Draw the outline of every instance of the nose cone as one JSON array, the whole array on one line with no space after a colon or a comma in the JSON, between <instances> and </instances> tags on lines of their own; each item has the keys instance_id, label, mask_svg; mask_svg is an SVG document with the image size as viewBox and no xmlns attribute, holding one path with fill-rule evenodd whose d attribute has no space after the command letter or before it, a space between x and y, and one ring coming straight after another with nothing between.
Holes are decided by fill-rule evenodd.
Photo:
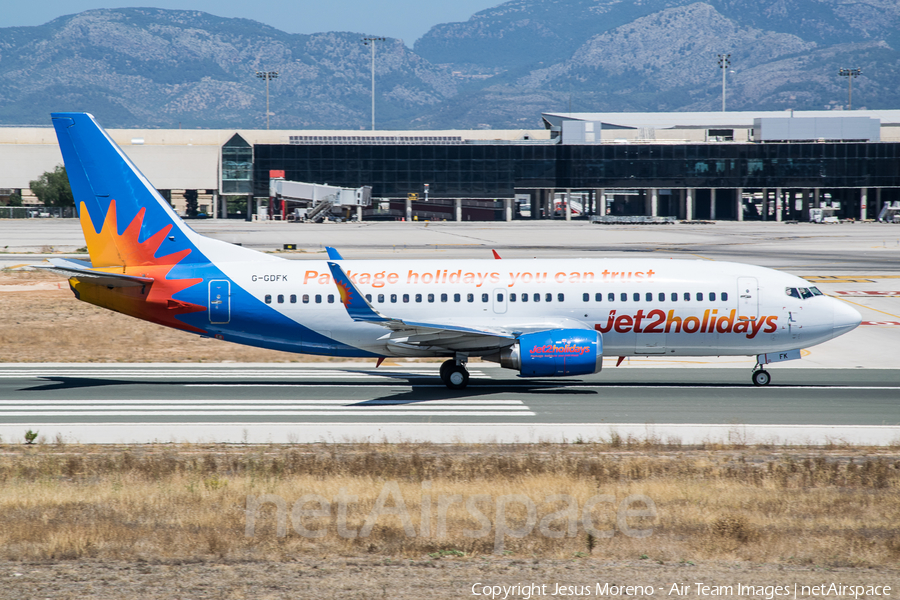
<instances>
[{"instance_id":1,"label":"nose cone","mask_svg":"<svg viewBox=\"0 0 900 600\"><path fill-rule=\"evenodd\" d=\"M861 314L854 308L845 303L838 300L833 300L833 337L837 337L855 329L861 322Z\"/></svg>"}]
</instances>

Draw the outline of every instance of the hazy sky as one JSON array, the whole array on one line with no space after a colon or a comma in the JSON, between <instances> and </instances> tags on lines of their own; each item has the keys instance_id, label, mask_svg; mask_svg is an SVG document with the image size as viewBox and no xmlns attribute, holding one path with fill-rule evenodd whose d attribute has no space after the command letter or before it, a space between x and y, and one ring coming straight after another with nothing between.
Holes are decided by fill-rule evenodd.
<instances>
[{"instance_id":1,"label":"hazy sky","mask_svg":"<svg viewBox=\"0 0 900 600\"><path fill-rule=\"evenodd\" d=\"M22 2L7 1L0 15L0 27L40 25L60 16L98 8L116 8L138 6L172 9L199 10L219 16L249 18L291 33L311 33L327 31L349 31L402 39L409 47L435 24L454 21L465 21L475 12L500 4L504 0L455 0L451 2L432 0L271 0L259 2L244 0L148 0L136 2L109 2L85 0L34 0Z\"/></svg>"}]
</instances>

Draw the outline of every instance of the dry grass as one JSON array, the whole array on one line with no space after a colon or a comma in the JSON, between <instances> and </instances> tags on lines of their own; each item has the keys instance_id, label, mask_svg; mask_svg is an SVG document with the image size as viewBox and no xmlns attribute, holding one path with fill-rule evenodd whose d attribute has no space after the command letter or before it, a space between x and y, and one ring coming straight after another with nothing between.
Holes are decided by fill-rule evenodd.
<instances>
[{"instance_id":1,"label":"dry grass","mask_svg":"<svg viewBox=\"0 0 900 600\"><path fill-rule=\"evenodd\" d=\"M294 362L326 362L347 360L255 348L208 339L143 321L78 301L69 289L67 280L51 273L3 269L0 273L0 304L4 318L0 320L0 362L219 362L223 361L279 363ZM31 286L36 289L25 291L4 291L11 288L19 290L23 286Z\"/></svg>"},{"instance_id":2,"label":"dry grass","mask_svg":"<svg viewBox=\"0 0 900 600\"><path fill-rule=\"evenodd\" d=\"M664 448L623 450L588 444L516 446L345 445L246 447L152 446L109 448L57 445L3 447L0 456L0 559L284 560L300 556L376 556L413 559L447 556L484 556L495 551L496 500L503 494L522 494L536 503L538 521L548 517L543 534L538 526L522 538L504 537L507 555L555 559L592 555L615 560L645 559L669 564L702 560L732 560L765 563L859 567L895 565L900 557L900 453L885 449L775 450L761 448L673 451ZM326 517L304 517L301 522L307 529L323 529L324 538L303 537L292 529L291 505L305 494L317 494L331 500L341 493L359 497L347 506L347 528L362 529L387 481L397 483L416 535L407 534L399 517L382 514L366 537L346 538L337 533L338 505L333 502ZM552 494L569 494L581 509L590 496L607 493L616 501L595 506L594 528L607 531L616 528L615 507L630 494L644 494L656 503L657 518L628 517L627 527L654 529L649 537L590 538L580 525L574 537L567 536L567 518L557 513L567 505L544 500ZM274 493L287 501L286 536L277 536L274 504L259 509L254 537L245 536L247 497ZM461 502L452 504L446 514L446 535L440 536L439 498L459 495L464 502L481 493L494 498L477 503L491 528L488 537L476 538L463 532L484 526ZM512 504L506 518L511 528L526 522L525 506ZM426 518L430 535L420 535Z\"/></svg>"}]
</instances>

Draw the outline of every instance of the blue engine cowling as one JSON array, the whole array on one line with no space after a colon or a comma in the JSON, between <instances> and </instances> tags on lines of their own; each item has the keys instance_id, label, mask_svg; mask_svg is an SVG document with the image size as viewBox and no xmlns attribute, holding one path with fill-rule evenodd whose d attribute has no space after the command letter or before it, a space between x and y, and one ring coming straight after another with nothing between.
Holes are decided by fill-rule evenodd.
<instances>
[{"instance_id":1,"label":"blue engine cowling","mask_svg":"<svg viewBox=\"0 0 900 600\"><path fill-rule=\"evenodd\" d=\"M558 329L520 335L515 344L492 356L483 356L484 359L499 362L502 367L518 370L523 377L541 377L592 374L600 371L602 367L602 335L599 331L580 329Z\"/></svg>"}]
</instances>

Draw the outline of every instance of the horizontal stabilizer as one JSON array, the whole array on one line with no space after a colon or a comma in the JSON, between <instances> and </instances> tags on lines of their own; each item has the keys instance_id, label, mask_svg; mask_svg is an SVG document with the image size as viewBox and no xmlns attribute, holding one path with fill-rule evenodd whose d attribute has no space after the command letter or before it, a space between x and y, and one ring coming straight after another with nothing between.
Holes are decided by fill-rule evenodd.
<instances>
[{"instance_id":1,"label":"horizontal stabilizer","mask_svg":"<svg viewBox=\"0 0 900 600\"><path fill-rule=\"evenodd\" d=\"M37 267L69 278L76 277L82 280L86 280L92 283L108 287L134 287L148 285L154 282L153 278L96 270L92 268L91 264L84 261L53 258L49 260L51 266L42 265Z\"/></svg>"}]
</instances>

